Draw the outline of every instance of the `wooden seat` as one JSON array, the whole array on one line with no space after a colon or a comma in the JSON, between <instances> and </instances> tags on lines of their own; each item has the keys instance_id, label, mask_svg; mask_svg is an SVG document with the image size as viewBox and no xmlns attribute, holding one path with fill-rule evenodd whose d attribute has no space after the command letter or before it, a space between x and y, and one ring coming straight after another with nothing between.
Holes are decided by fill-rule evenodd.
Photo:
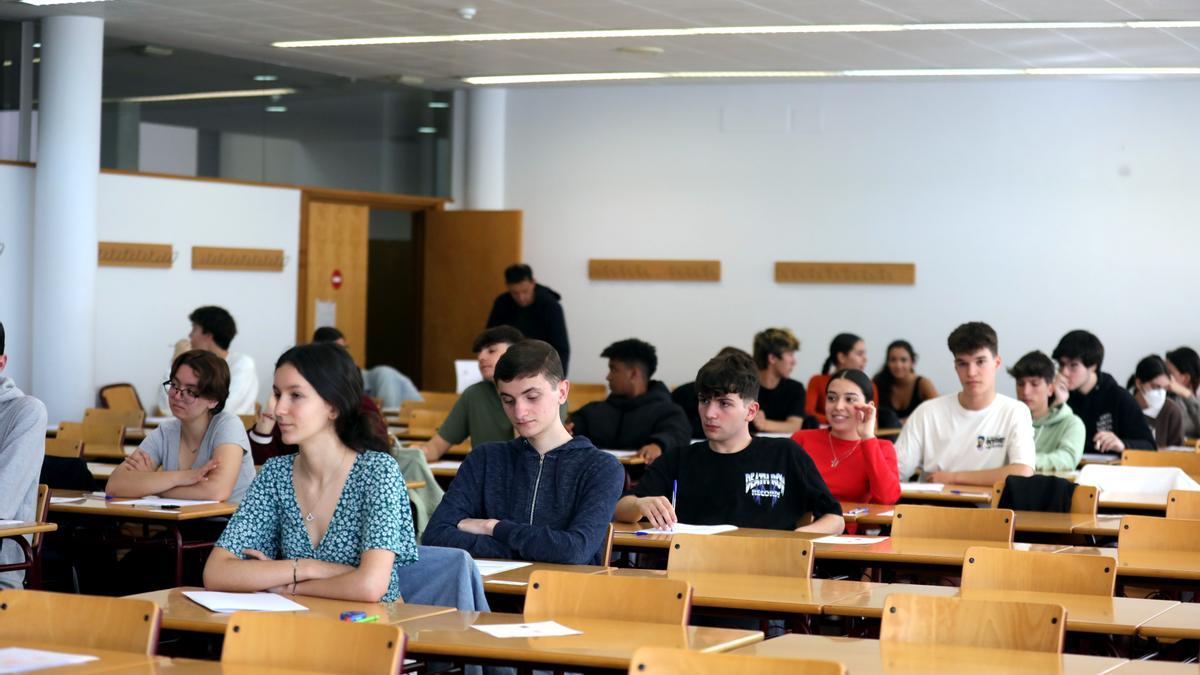
<instances>
[{"instance_id":1,"label":"wooden seat","mask_svg":"<svg viewBox=\"0 0 1200 675\"><path fill-rule=\"evenodd\" d=\"M1200 520L1172 519L1148 516L1126 516L1121 519L1118 537L1118 557L1122 551L1180 551L1200 553Z\"/></svg>"},{"instance_id":2,"label":"wooden seat","mask_svg":"<svg viewBox=\"0 0 1200 675\"><path fill-rule=\"evenodd\" d=\"M45 441L45 456L79 459L81 456L84 442L80 439L64 438L61 435L54 438L47 438Z\"/></svg>"},{"instance_id":3,"label":"wooden seat","mask_svg":"<svg viewBox=\"0 0 1200 675\"><path fill-rule=\"evenodd\" d=\"M82 457L86 459L114 459L123 460L125 456L123 448L125 427L120 424L94 422L90 423L64 422L59 424L57 438L82 441Z\"/></svg>"},{"instance_id":4,"label":"wooden seat","mask_svg":"<svg viewBox=\"0 0 1200 675\"><path fill-rule=\"evenodd\" d=\"M145 416L145 410L117 410L102 408L87 408L85 412L83 421L85 425L91 423L119 424L127 428L140 428L144 426Z\"/></svg>"},{"instance_id":5,"label":"wooden seat","mask_svg":"<svg viewBox=\"0 0 1200 675\"><path fill-rule=\"evenodd\" d=\"M1082 513L1094 516L1098 513L1098 487L1075 484L1070 509L1070 513ZM991 502L993 508L998 507L1005 485L1005 480L1000 480L993 484L992 488L993 496Z\"/></svg>"},{"instance_id":6,"label":"wooden seat","mask_svg":"<svg viewBox=\"0 0 1200 675\"><path fill-rule=\"evenodd\" d=\"M1200 491L1193 491L1173 490L1168 493L1168 500L1166 514L1167 518L1200 520Z\"/></svg>"},{"instance_id":7,"label":"wooden seat","mask_svg":"<svg viewBox=\"0 0 1200 675\"><path fill-rule=\"evenodd\" d=\"M685 626L690 613L692 589L687 582L658 578L623 577L539 570L530 575L523 614L528 621L553 620L575 617L655 623Z\"/></svg>"},{"instance_id":8,"label":"wooden seat","mask_svg":"<svg viewBox=\"0 0 1200 675\"><path fill-rule=\"evenodd\" d=\"M1122 453L1121 464L1125 466L1156 467L1178 467L1190 476L1200 479L1200 452L1127 450Z\"/></svg>"},{"instance_id":9,"label":"wooden seat","mask_svg":"<svg viewBox=\"0 0 1200 675\"><path fill-rule=\"evenodd\" d=\"M157 605L151 601L26 590L0 590L0 641L11 643L34 642L154 655L158 639L161 613Z\"/></svg>"},{"instance_id":10,"label":"wooden seat","mask_svg":"<svg viewBox=\"0 0 1200 675\"><path fill-rule=\"evenodd\" d=\"M811 576L813 565L813 543L806 539L778 537L725 537L679 534L672 537L667 568L672 571L731 573L754 575L798 577L807 578Z\"/></svg>"},{"instance_id":11,"label":"wooden seat","mask_svg":"<svg viewBox=\"0 0 1200 675\"><path fill-rule=\"evenodd\" d=\"M1113 559L1107 556L1079 555L1015 550L984 547L972 547L967 550L962 570L961 590L994 590L1065 593L1112 597L1115 589L1116 571Z\"/></svg>"},{"instance_id":12,"label":"wooden seat","mask_svg":"<svg viewBox=\"0 0 1200 675\"><path fill-rule=\"evenodd\" d=\"M896 537L908 537L1012 542L1014 533L1014 512L1008 509L961 508L900 504L896 506L891 528L891 536Z\"/></svg>"},{"instance_id":13,"label":"wooden seat","mask_svg":"<svg viewBox=\"0 0 1200 675\"><path fill-rule=\"evenodd\" d=\"M375 623L356 623L330 620L283 612L237 612L232 615L226 628L221 660L222 664L312 672L365 674L384 673L398 673L403 660L405 637L398 626Z\"/></svg>"},{"instance_id":14,"label":"wooden seat","mask_svg":"<svg viewBox=\"0 0 1200 675\"><path fill-rule=\"evenodd\" d=\"M955 597L893 594L886 597L880 630L880 642L891 642L982 647L987 648L1047 652L1062 652L1067 611L1060 605L977 600L971 600Z\"/></svg>"},{"instance_id":15,"label":"wooden seat","mask_svg":"<svg viewBox=\"0 0 1200 675\"><path fill-rule=\"evenodd\" d=\"M569 386L567 405L568 413L573 413L588 403L592 402L606 400L608 394L608 390L606 384L591 384L571 382Z\"/></svg>"},{"instance_id":16,"label":"wooden seat","mask_svg":"<svg viewBox=\"0 0 1200 675\"><path fill-rule=\"evenodd\" d=\"M135 387L128 383L116 383L103 386L99 389L98 397L102 406L109 409L121 411L141 411L145 410Z\"/></svg>"},{"instance_id":17,"label":"wooden seat","mask_svg":"<svg viewBox=\"0 0 1200 675\"><path fill-rule=\"evenodd\" d=\"M833 661L798 659L717 653L707 653L690 650L661 647L641 647L633 654L628 674L633 675L677 675L681 673L692 675L841 675L847 672L843 664Z\"/></svg>"}]
</instances>

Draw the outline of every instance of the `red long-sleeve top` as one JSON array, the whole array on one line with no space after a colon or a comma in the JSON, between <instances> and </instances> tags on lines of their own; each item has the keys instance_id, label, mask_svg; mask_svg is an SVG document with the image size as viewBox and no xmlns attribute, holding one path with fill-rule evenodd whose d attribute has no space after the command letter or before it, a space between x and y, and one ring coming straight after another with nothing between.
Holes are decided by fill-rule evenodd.
<instances>
[{"instance_id":1,"label":"red long-sleeve top","mask_svg":"<svg viewBox=\"0 0 1200 675\"><path fill-rule=\"evenodd\" d=\"M894 504L899 500L901 492L899 481L896 449L890 441L876 438L852 441L835 438L828 429L799 430L791 438L801 445L811 457L833 496L843 503L858 502L881 504ZM839 459L837 465L832 465L835 457Z\"/></svg>"}]
</instances>

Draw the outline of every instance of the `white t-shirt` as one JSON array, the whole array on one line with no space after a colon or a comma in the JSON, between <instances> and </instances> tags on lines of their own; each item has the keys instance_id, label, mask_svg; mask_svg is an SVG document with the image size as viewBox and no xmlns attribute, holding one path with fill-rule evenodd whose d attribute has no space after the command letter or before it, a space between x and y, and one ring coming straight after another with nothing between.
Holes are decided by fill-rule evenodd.
<instances>
[{"instance_id":1,"label":"white t-shirt","mask_svg":"<svg viewBox=\"0 0 1200 675\"><path fill-rule=\"evenodd\" d=\"M1031 414L1027 406L1013 398L998 394L986 409L975 411L966 409L959 403L957 392L923 402L907 420L896 443L900 480L908 480L919 468L925 472L942 471L968 471L1000 468L1009 464L1023 464L1034 468L1036 453Z\"/></svg>"},{"instance_id":2,"label":"white t-shirt","mask_svg":"<svg viewBox=\"0 0 1200 675\"><path fill-rule=\"evenodd\" d=\"M247 354L228 352L226 360L231 376L229 393L224 410L238 415L255 413L259 384L253 360ZM168 398L164 387L158 387L158 403L159 415L171 416ZM163 381L170 379L169 370L164 374Z\"/></svg>"}]
</instances>

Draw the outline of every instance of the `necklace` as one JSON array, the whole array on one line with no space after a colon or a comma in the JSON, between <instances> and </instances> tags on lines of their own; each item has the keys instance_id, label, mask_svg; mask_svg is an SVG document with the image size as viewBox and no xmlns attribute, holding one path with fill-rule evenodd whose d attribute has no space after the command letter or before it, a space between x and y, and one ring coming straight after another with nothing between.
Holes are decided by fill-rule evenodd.
<instances>
[{"instance_id":1,"label":"necklace","mask_svg":"<svg viewBox=\"0 0 1200 675\"><path fill-rule=\"evenodd\" d=\"M834 438L831 434L830 439L831 454L833 455L830 465L831 469L837 468L841 461L849 458L857 449L861 443L862 439L858 439L847 453L839 457L834 446Z\"/></svg>"},{"instance_id":2,"label":"necklace","mask_svg":"<svg viewBox=\"0 0 1200 675\"><path fill-rule=\"evenodd\" d=\"M328 495L329 486L326 486L319 496L321 498L316 503L317 506L323 504ZM316 518L312 510L311 510L305 515L304 520L306 523L311 522ZM305 472L308 476L310 480L315 480L311 472L307 466L307 460L305 463ZM339 471L344 464L345 456L345 450L339 466Z\"/></svg>"}]
</instances>

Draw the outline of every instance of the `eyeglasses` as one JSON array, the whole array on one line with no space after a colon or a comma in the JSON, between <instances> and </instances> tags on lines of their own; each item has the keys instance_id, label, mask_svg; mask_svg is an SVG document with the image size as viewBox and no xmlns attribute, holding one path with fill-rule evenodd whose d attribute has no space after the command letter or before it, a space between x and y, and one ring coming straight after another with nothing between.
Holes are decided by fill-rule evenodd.
<instances>
[{"instance_id":1,"label":"eyeglasses","mask_svg":"<svg viewBox=\"0 0 1200 675\"><path fill-rule=\"evenodd\" d=\"M200 396L199 392L191 388L181 386L173 381L168 381L161 383L168 396L177 395L184 403L190 403Z\"/></svg>"}]
</instances>

